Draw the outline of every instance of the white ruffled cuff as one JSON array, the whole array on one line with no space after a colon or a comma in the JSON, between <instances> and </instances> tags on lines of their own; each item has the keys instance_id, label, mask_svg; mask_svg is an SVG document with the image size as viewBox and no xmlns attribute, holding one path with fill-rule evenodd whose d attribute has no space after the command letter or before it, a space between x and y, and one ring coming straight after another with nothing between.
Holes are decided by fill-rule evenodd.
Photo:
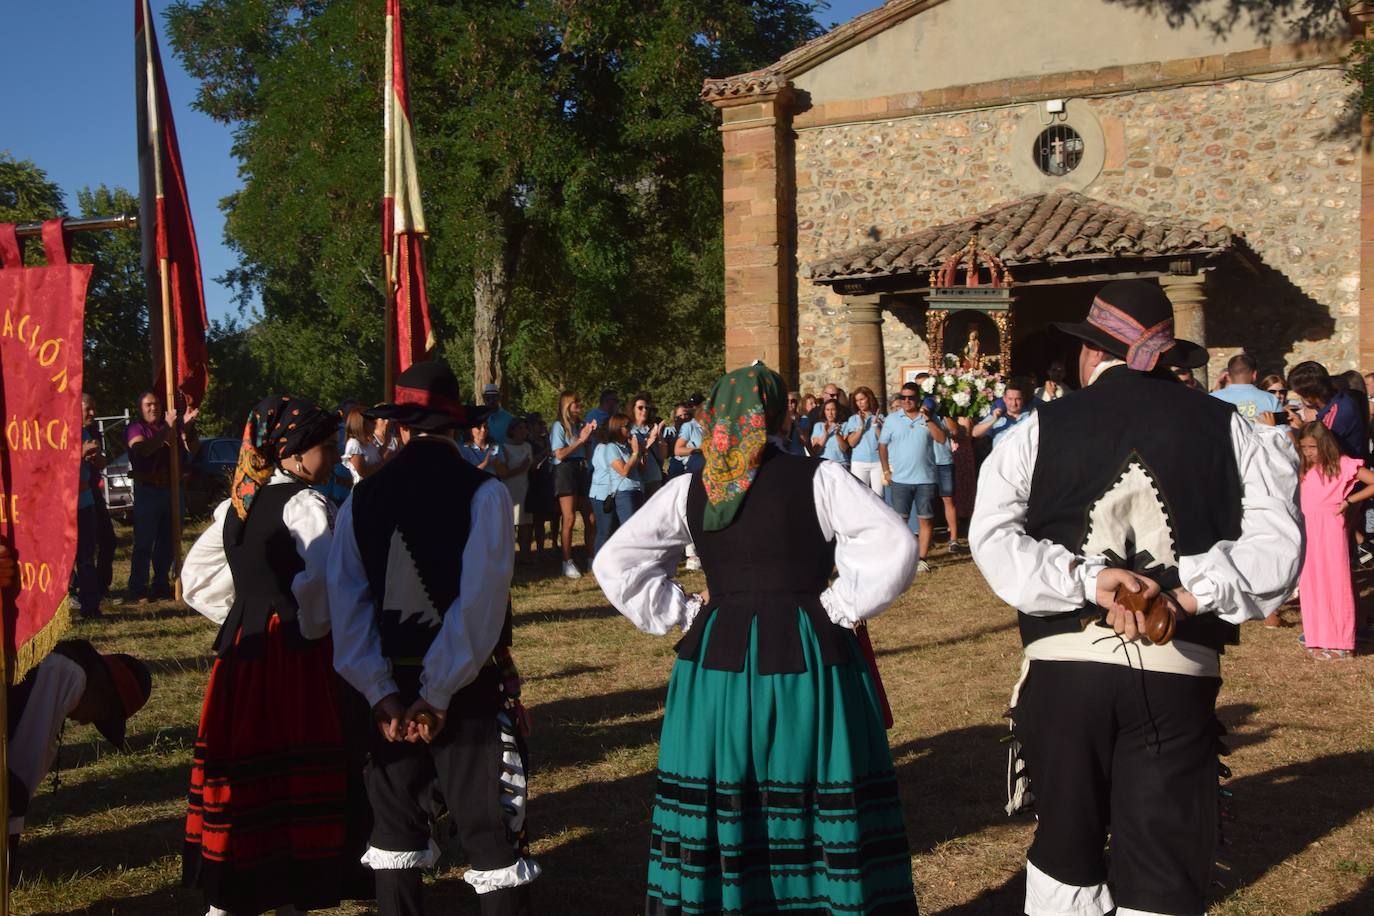
<instances>
[{"instance_id":1,"label":"white ruffled cuff","mask_svg":"<svg viewBox=\"0 0 1374 916\"><path fill-rule=\"evenodd\" d=\"M699 594L692 594L687 596L685 604L685 615L681 627L681 632L685 634L690 628L692 624L702 609L704 604Z\"/></svg>"},{"instance_id":2,"label":"white ruffled cuff","mask_svg":"<svg viewBox=\"0 0 1374 916\"><path fill-rule=\"evenodd\" d=\"M846 614L840 598L832 587L822 592L818 599L831 622L846 629L855 630L858 621L853 620Z\"/></svg>"},{"instance_id":3,"label":"white ruffled cuff","mask_svg":"<svg viewBox=\"0 0 1374 916\"><path fill-rule=\"evenodd\" d=\"M515 864L504 868L484 871L469 869L464 875L464 880L479 894L485 894L499 889L515 887L531 883L541 874L542 870L535 860L521 857Z\"/></svg>"},{"instance_id":4,"label":"white ruffled cuff","mask_svg":"<svg viewBox=\"0 0 1374 916\"><path fill-rule=\"evenodd\" d=\"M428 849L419 851L392 851L379 849L370 845L361 859L361 863L374 870L406 869L413 868L427 869L433 867L440 855L440 850L433 840L429 841Z\"/></svg>"}]
</instances>

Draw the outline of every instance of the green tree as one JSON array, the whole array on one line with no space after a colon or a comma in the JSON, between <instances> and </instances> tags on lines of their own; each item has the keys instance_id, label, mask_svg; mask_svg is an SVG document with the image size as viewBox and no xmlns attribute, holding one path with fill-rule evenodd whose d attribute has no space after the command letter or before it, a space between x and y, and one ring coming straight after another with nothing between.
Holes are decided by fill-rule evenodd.
<instances>
[{"instance_id":1,"label":"green tree","mask_svg":"<svg viewBox=\"0 0 1374 916\"><path fill-rule=\"evenodd\" d=\"M29 160L17 160L7 151L0 151L0 223L25 223L41 221L64 215L65 209L61 190L57 184L49 180L46 172ZM25 264L42 264L43 260L41 244L28 244L23 247Z\"/></svg>"},{"instance_id":2,"label":"green tree","mask_svg":"<svg viewBox=\"0 0 1374 916\"><path fill-rule=\"evenodd\" d=\"M817 33L813 3L800 0L472 0L407 4L406 22L412 113L430 241L426 249L428 285L441 356L476 384L496 379L511 388L519 404L547 408L559 387L649 386L673 397L705 384L722 366L720 153L713 112L698 97L703 78L761 67ZM260 295L263 316L247 344L275 385L331 399L380 391L382 268L380 248L382 0L181 0L168 11L173 45L201 86L196 106L235 127L235 155L241 160L245 188L226 202L228 238L244 265L233 278L249 297Z\"/></svg>"}]
</instances>

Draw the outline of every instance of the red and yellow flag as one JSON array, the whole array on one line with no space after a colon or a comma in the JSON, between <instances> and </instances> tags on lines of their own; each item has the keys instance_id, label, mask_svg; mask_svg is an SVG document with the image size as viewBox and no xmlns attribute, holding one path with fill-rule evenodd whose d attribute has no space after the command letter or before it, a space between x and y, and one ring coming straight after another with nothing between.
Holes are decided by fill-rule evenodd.
<instances>
[{"instance_id":1,"label":"red and yellow flag","mask_svg":"<svg viewBox=\"0 0 1374 916\"><path fill-rule=\"evenodd\" d=\"M140 228L149 307L149 324L158 379L155 389L160 395L167 390L163 364L162 300L159 261L167 260L172 323L175 387L195 406L203 401L208 382L206 335L207 322L199 256L176 133L148 0L135 0L135 28L137 71L137 105L140 181Z\"/></svg>"},{"instance_id":2,"label":"red and yellow flag","mask_svg":"<svg viewBox=\"0 0 1374 916\"><path fill-rule=\"evenodd\" d=\"M428 235L424 220L411 127L400 0L386 0L386 48L387 62L384 107L385 133L383 224L384 253L388 255L391 271L388 282L395 295L393 347L393 358L397 373L403 372L414 363L428 359L435 345L429 314L421 252L421 239Z\"/></svg>"}]
</instances>

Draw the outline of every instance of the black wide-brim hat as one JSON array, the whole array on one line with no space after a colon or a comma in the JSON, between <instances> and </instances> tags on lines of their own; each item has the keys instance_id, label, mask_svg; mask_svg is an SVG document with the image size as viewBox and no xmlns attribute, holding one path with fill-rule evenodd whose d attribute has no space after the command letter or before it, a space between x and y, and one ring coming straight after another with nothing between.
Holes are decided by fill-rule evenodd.
<instances>
[{"instance_id":1,"label":"black wide-brim hat","mask_svg":"<svg viewBox=\"0 0 1374 916\"><path fill-rule=\"evenodd\" d=\"M491 407L463 404L456 377L446 364L434 360L414 364L396 378L394 402L379 405L363 411L366 417L384 419L421 431L434 432L457 428L470 428L481 424L492 411Z\"/></svg>"},{"instance_id":2,"label":"black wide-brim hat","mask_svg":"<svg viewBox=\"0 0 1374 916\"><path fill-rule=\"evenodd\" d=\"M134 657L123 653L101 654L85 639L62 640L53 651L68 657L82 668L87 678L87 689L115 699L120 711L112 717L93 720L92 725L119 751L125 750L127 720L146 704L151 694L152 684L151 674L145 663Z\"/></svg>"},{"instance_id":3,"label":"black wide-brim hat","mask_svg":"<svg viewBox=\"0 0 1374 916\"><path fill-rule=\"evenodd\" d=\"M1205 365L1209 358L1208 350L1198 344L1174 337L1174 316L1172 303L1159 285L1145 280L1123 280L1108 283L1096 294L1086 321L1073 323L1055 322L1055 327L1125 361L1133 369L1151 371L1160 365L1176 368L1196 368Z\"/></svg>"}]
</instances>

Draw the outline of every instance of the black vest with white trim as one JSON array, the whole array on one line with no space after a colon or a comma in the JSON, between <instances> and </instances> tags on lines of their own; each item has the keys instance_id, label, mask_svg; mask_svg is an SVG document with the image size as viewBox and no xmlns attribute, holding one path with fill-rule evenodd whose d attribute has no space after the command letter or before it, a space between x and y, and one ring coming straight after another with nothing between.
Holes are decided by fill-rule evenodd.
<instances>
[{"instance_id":1,"label":"black vest with white trim","mask_svg":"<svg viewBox=\"0 0 1374 916\"><path fill-rule=\"evenodd\" d=\"M1112 567L1128 568L1157 580L1164 589L1179 587L1178 557L1204 554L1219 541L1234 540L1240 536L1242 485L1230 433L1234 407L1185 387L1164 372L1145 374L1119 365L1105 370L1094 384L1059 400L1038 406L1039 446L1029 494L1026 533L1033 538L1049 540L1083 556L1104 555ZM1237 642L1238 628L1209 613L1182 620L1174 638L1218 649ZM1044 616L1019 614L1022 643L1079 629L1080 618L1101 616L1103 610L1091 602L1080 611Z\"/></svg>"},{"instance_id":2,"label":"black vest with white trim","mask_svg":"<svg viewBox=\"0 0 1374 916\"><path fill-rule=\"evenodd\" d=\"M218 656L260 657L269 620L274 615L279 618L284 645L291 649L302 649L306 643L299 630L297 601L292 590L295 577L305 569L305 563L283 518L286 505L297 495L308 488L308 484L294 480L287 482L273 483L259 490L253 500L246 520L240 520L231 506L226 514L222 535L226 559L234 580L235 600L216 640L215 647Z\"/></svg>"}]
</instances>

